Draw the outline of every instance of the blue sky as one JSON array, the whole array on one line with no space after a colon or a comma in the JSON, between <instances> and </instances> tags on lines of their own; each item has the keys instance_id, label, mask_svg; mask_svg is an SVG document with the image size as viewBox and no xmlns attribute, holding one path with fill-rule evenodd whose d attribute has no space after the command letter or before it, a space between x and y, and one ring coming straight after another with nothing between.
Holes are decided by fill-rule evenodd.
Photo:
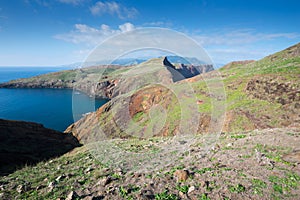
<instances>
[{"instance_id":1,"label":"blue sky","mask_svg":"<svg viewBox=\"0 0 300 200\"><path fill-rule=\"evenodd\" d=\"M215 63L226 63L235 60L258 59L294 44L300 42L300 2L296 0L263 0L257 1L209 0L125 0L115 1L89 0L1 0L0 5L0 66L48 66L68 64L83 61L91 50L100 42L116 34L144 27L158 27L167 28L185 33L204 47Z\"/></svg>"}]
</instances>

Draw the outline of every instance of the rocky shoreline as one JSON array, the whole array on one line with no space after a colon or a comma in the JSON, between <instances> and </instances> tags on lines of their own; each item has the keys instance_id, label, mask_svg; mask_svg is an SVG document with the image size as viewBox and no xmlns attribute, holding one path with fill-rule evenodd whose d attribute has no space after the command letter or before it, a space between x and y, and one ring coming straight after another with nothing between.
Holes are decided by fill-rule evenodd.
<instances>
[{"instance_id":1,"label":"rocky shoreline","mask_svg":"<svg viewBox=\"0 0 300 200\"><path fill-rule=\"evenodd\" d=\"M104 66L90 67L73 70L69 70L42 75L30 78L14 80L6 83L0 83L0 88L42 88L65 89L75 89L85 93L96 98L105 99L110 99L116 96L121 93L125 93L123 91L119 91L115 92L114 91L118 83L127 81L129 80L124 79L123 70L132 70L133 66L124 66L106 65ZM192 77L198 75L202 73L208 72L213 70L213 65L201 65L197 66L191 65L184 65L182 64L178 67L176 67L169 62L166 57L161 59L161 67L166 69L170 71L171 75L167 75L166 79L170 79L176 81ZM174 78L175 76L179 76L179 78ZM117 73L119 69L120 73ZM112 72L115 75L111 75Z\"/></svg>"}]
</instances>

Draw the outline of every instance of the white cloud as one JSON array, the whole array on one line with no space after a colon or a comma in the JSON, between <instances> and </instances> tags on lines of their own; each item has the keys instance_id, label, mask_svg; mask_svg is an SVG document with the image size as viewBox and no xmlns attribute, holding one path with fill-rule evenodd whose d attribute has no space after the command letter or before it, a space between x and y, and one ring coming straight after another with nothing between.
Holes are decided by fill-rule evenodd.
<instances>
[{"instance_id":1,"label":"white cloud","mask_svg":"<svg viewBox=\"0 0 300 200\"><path fill-rule=\"evenodd\" d=\"M113 1L111 2L107 2L97 1L90 9L91 13L96 16L101 16L105 14L116 15L121 19L123 19L132 18L136 16L138 12L135 8L128 8L120 4Z\"/></svg>"},{"instance_id":2,"label":"white cloud","mask_svg":"<svg viewBox=\"0 0 300 200\"><path fill-rule=\"evenodd\" d=\"M62 3L76 5L78 5L86 1L89 1L87 0L56 0Z\"/></svg>"},{"instance_id":3,"label":"white cloud","mask_svg":"<svg viewBox=\"0 0 300 200\"><path fill-rule=\"evenodd\" d=\"M119 25L119 29L113 29L109 26L105 24L102 24L99 28L95 28L87 25L85 24L75 24L75 29L69 32L70 33L55 35L54 38L62 40L73 43L78 44L82 43L88 45L93 45L93 46L98 44L107 38L116 34L134 30L135 28L133 24L127 22L121 25Z\"/></svg>"},{"instance_id":4,"label":"white cloud","mask_svg":"<svg viewBox=\"0 0 300 200\"><path fill-rule=\"evenodd\" d=\"M201 32L196 34L189 34L192 38L202 45L211 57L214 63L225 64L231 61L238 60L242 60L259 59L289 46L299 40L300 35L296 33L259 33L252 29L241 29L239 30L231 30L213 31L209 33L205 33ZM156 31L147 33L147 29L136 29L134 25L130 23L124 23L115 28L103 24L99 27L92 27L85 24L76 24L73 30L68 33L53 36L58 39L73 43L82 45L84 46L79 46L83 51L80 50L75 53L78 55L87 55L88 50L104 41L111 36L116 36L117 41L111 40L112 46L118 46L119 50L124 49L129 43L132 47L136 44L146 44L158 42L162 40L167 43L165 38L168 38L168 41L177 41L170 44L163 44L168 48L173 49L180 48L176 51L180 53L183 46L190 46L184 43L184 39L176 37L172 39L173 35L164 36L164 31ZM118 34L133 30L138 30L139 33L145 31L145 37L138 37L134 34L129 34L121 40L117 40ZM105 58L109 55L115 53L116 49L109 49L108 46L105 50ZM186 48L184 54L189 55L195 53L193 48ZM119 44L112 44L115 42Z\"/></svg>"},{"instance_id":5,"label":"white cloud","mask_svg":"<svg viewBox=\"0 0 300 200\"><path fill-rule=\"evenodd\" d=\"M133 24L129 23L124 23L126 24L119 25L119 30L120 28L121 32L125 32L134 30L135 28Z\"/></svg>"},{"instance_id":6,"label":"white cloud","mask_svg":"<svg viewBox=\"0 0 300 200\"><path fill-rule=\"evenodd\" d=\"M241 29L237 30L216 30L209 33L203 33L193 34L192 37L203 46L205 47L207 51L211 56L215 63L221 63L225 64L231 61L240 60L259 59L287 47L295 41L300 38L300 34L296 33L260 33L252 29ZM274 42L277 45L273 45Z\"/></svg>"},{"instance_id":7,"label":"white cloud","mask_svg":"<svg viewBox=\"0 0 300 200\"><path fill-rule=\"evenodd\" d=\"M171 22L161 21L156 21L152 22L147 22L143 24L145 27L163 27L165 28L170 27L168 28L172 27L173 24Z\"/></svg>"},{"instance_id":8,"label":"white cloud","mask_svg":"<svg viewBox=\"0 0 300 200\"><path fill-rule=\"evenodd\" d=\"M271 33L256 33L254 30L250 29L239 29L241 30L225 31L218 31L214 33L205 34L193 35L194 38L203 45L240 45L251 44L256 42L269 40L281 38L292 39L300 37L300 35L296 33L275 33L277 34Z\"/></svg>"}]
</instances>

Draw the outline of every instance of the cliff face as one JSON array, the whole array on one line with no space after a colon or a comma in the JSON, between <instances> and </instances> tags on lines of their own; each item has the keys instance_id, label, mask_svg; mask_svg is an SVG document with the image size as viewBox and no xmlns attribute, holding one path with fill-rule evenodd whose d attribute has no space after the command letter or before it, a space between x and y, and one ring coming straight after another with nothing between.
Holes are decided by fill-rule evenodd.
<instances>
[{"instance_id":1,"label":"cliff face","mask_svg":"<svg viewBox=\"0 0 300 200\"><path fill-rule=\"evenodd\" d=\"M152 59L137 66L121 76L112 88L112 100L103 106L94 113L91 113L72 125L65 131L73 134L81 141L85 143L101 140L105 138L130 137L139 137L146 138L154 136L163 136L174 135L184 131L196 130L198 125L198 120L197 112L189 112L197 109L196 100L190 105L184 104L183 101L190 101L192 89L188 85L177 82L189 76L193 76L207 70L208 71L213 70L212 66L206 65L200 65L198 70L193 71L194 68L179 68L170 63L166 57L164 58ZM210 124L210 118L204 114L205 121L201 123L203 129L208 130L207 126ZM189 127L182 126L181 115L191 116L192 120L185 120L184 124Z\"/></svg>"},{"instance_id":2,"label":"cliff face","mask_svg":"<svg viewBox=\"0 0 300 200\"><path fill-rule=\"evenodd\" d=\"M163 71L163 69L167 69L170 73L162 72L159 76L165 76L164 79L168 82L172 81L174 82L198 75L199 74L213 70L212 65L201 65L197 66L191 65L185 65L181 64L180 67L176 67L169 62L166 57L158 59L160 60L159 67L154 68L151 72L147 69L142 68L147 66L148 61L136 66L114 66L114 65L90 67L73 70L69 70L47 74L30 78L14 80L9 82L0 84L0 88L55 88L59 89L64 88L75 89L97 98L111 98L128 91L128 88L122 87L117 83L121 82L124 86L125 81L128 87L132 87L129 85L136 85L134 81L130 81L125 73L133 71L137 74L140 73L151 73L154 71Z\"/></svg>"},{"instance_id":3,"label":"cliff face","mask_svg":"<svg viewBox=\"0 0 300 200\"><path fill-rule=\"evenodd\" d=\"M164 107L165 109L169 104L172 108L172 92L164 87L173 84L172 75L163 63L163 58L158 59L153 59L135 67L120 76L118 80L113 82L110 95L112 99L106 104L100 108L94 113L89 114L68 128L65 132L69 132L73 134L82 141L85 142L91 140L103 138L126 137L132 136L125 131L131 128L127 126L130 122L132 117L139 113L145 112L149 113L149 109L154 105L157 104L163 100L165 100ZM144 126L141 125L138 132L136 130L134 134L142 134ZM144 110L140 110L136 107L142 103L144 103ZM91 130L95 130L95 134L89 134ZM157 85L153 87L147 87L152 85ZM133 95L135 94L140 94L137 96ZM142 123L139 120L138 123Z\"/></svg>"},{"instance_id":4,"label":"cliff face","mask_svg":"<svg viewBox=\"0 0 300 200\"><path fill-rule=\"evenodd\" d=\"M106 66L99 66L79 69L73 70L69 70L51 73L30 78L14 80L9 82L0 84L0 88L51 88L60 89L64 88L71 89L76 89L85 93L89 95L95 96L97 98L110 98L111 93L110 89L114 83L114 76L106 76L122 68L119 66L110 65ZM130 68L129 66L125 68Z\"/></svg>"},{"instance_id":5,"label":"cliff face","mask_svg":"<svg viewBox=\"0 0 300 200\"><path fill-rule=\"evenodd\" d=\"M213 65L209 64L203 64L197 65L189 64L177 63L173 65L173 64L169 62L169 61L166 56L163 61L164 67L165 65L172 75L172 80L175 82L196 76L200 74L201 74L212 71L214 70Z\"/></svg>"},{"instance_id":6,"label":"cliff face","mask_svg":"<svg viewBox=\"0 0 300 200\"><path fill-rule=\"evenodd\" d=\"M87 116L71 126L65 131L75 134L81 140L85 142L99 138L130 137L147 137L155 135L174 135L184 132L191 132L204 133L211 132L211 126L217 119L216 109L213 102L218 102L227 105L226 116L221 130L226 132L281 127L300 127L300 90L300 76L300 58L298 54L300 44L257 61L240 61L229 64L217 71L210 72L174 83L174 74L179 72L174 70L178 68L166 59L147 62L143 65L143 69L152 69L156 66L164 66L170 71L164 75L158 70L153 77L163 77L164 82L144 82L146 73L138 73L130 72L135 76L122 77L117 84L120 88L115 87L112 100L95 112ZM215 82L219 77L224 86L215 88ZM218 93L226 92L225 100ZM189 85L193 90L184 89L184 85ZM180 128L182 121L186 125L185 129Z\"/></svg>"},{"instance_id":7,"label":"cliff face","mask_svg":"<svg viewBox=\"0 0 300 200\"><path fill-rule=\"evenodd\" d=\"M100 141L104 139L138 137L146 138L154 136L165 136L173 134L178 131L180 118L172 117L171 113L178 105L178 101L173 93L165 87L157 86L150 86L137 91L132 95L122 95L122 97L116 97L100 108L95 112L89 114L73 124L66 129L65 133L71 133L81 141L81 142L86 143ZM164 125L160 123L164 121Z\"/></svg>"},{"instance_id":8,"label":"cliff face","mask_svg":"<svg viewBox=\"0 0 300 200\"><path fill-rule=\"evenodd\" d=\"M20 167L26 164L34 164L40 161L44 160L61 155L71 150L76 147L80 146L78 141L73 135L59 132L43 127L43 125L29 122L17 121L4 120L0 119L0 175L4 175L13 171L18 167Z\"/></svg>"}]
</instances>

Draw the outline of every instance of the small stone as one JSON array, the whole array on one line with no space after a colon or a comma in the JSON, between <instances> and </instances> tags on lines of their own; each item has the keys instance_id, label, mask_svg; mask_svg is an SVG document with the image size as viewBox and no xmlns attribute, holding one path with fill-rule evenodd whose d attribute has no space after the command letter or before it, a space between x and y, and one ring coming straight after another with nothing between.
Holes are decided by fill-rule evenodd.
<instances>
[{"instance_id":1,"label":"small stone","mask_svg":"<svg viewBox=\"0 0 300 200\"><path fill-rule=\"evenodd\" d=\"M187 143L187 141L181 140L183 141L179 141L179 144L182 145Z\"/></svg>"},{"instance_id":2,"label":"small stone","mask_svg":"<svg viewBox=\"0 0 300 200\"><path fill-rule=\"evenodd\" d=\"M59 175L56 179L55 178L56 182L58 182L66 177L67 176L62 175L60 177Z\"/></svg>"},{"instance_id":3,"label":"small stone","mask_svg":"<svg viewBox=\"0 0 300 200\"><path fill-rule=\"evenodd\" d=\"M229 143L225 146L230 147L234 146L233 145L233 143Z\"/></svg>"},{"instance_id":4,"label":"small stone","mask_svg":"<svg viewBox=\"0 0 300 200\"><path fill-rule=\"evenodd\" d=\"M82 199L83 200L91 200L98 199L102 199L104 198L100 198L91 196L87 196Z\"/></svg>"},{"instance_id":5,"label":"small stone","mask_svg":"<svg viewBox=\"0 0 300 200\"><path fill-rule=\"evenodd\" d=\"M54 189L55 185L55 182L51 182L48 184L49 192L50 192Z\"/></svg>"},{"instance_id":6,"label":"small stone","mask_svg":"<svg viewBox=\"0 0 300 200\"><path fill-rule=\"evenodd\" d=\"M189 174L187 170L176 170L174 173L174 177L176 178L177 182L185 181L189 178L188 177Z\"/></svg>"},{"instance_id":7,"label":"small stone","mask_svg":"<svg viewBox=\"0 0 300 200\"><path fill-rule=\"evenodd\" d=\"M55 182L50 182L48 185L48 187L54 187L55 186Z\"/></svg>"},{"instance_id":8,"label":"small stone","mask_svg":"<svg viewBox=\"0 0 300 200\"><path fill-rule=\"evenodd\" d=\"M44 187L40 185L35 188L36 191L41 189L42 188Z\"/></svg>"},{"instance_id":9,"label":"small stone","mask_svg":"<svg viewBox=\"0 0 300 200\"><path fill-rule=\"evenodd\" d=\"M24 185L20 185L16 187L18 188L15 190L19 193L27 192L27 191L31 189L31 187L30 183L26 182Z\"/></svg>"},{"instance_id":10,"label":"small stone","mask_svg":"<svg viewBox=\"0 0 300 200\"><path fill-rule=\"evenodd\" d=\"M75 191L71 191L68 195L66 199L64 200L75 200L75 199L80 197L78 195Z\"/></svg>"},{"instance_id":11,"label":"small stone","mask_svg":"<svg viewBox=\"0 0 300 200\"><path fill-rule=\"evenodd\" d=\"M193 193L191 192L195 191L195 186L191 186L190 188L189 186L188 193L188 194Z\"/></svg>"},{"instance_id":12,"label":"small stone","mask_svg":"<svg viewBox=\"0 0 300 200\"><path fill-rule=\"evenodd\" d=\"M87 168L87 170L86 168L84 172L87 173L91 172L93 169L90 167Z\"/></svg>"},{"instance_id":13,"label":"small stone","mask_svg":"<svg viewBox=\"0 0 300 200\"><path fill-rule=\"evenodd\" d=\"M0 190L3 191L4 189L4 185L0 185Z\"/></svg>"},{"instance_id":14,"label":"small stone","mask_svg":"<svg viewBox=\"0 0 300 200\"><path fill-rule=\"evenodd\" d=\"M187 195L180 191L179 193L179 197L182 199L187 199Z\"/></svg>"},{"instance_id":15,"label":"small stone","mask_svg":"<svg viewBox=\"0 0 300 200\"><path fill-rule=\"evenodd\" d=\"M116 174L121 175L123 174L123 172L121 168L118 168L115 170Z\"/></svg>"},{"instance_id":16,"label":"small stone","mask_svg":"<svg viewBox=\"0 0 300 200\"><path fill-rule=\"evenodd\" d=\"M98 181L96 185L105 186L111 182L111 178L109 177L106 177L102 178L102 179Z\"/></svg>"},{"instance_id":17,"label":"small stone","mask_svg":"<svg viewBox=\"0 0 300 200\"><path fill-rule=\"evenodd\" d=\"M19 185L16 190L18 193L23 193L24 191L24 186L23 185Z\"/></svg>"}]
</instances>

